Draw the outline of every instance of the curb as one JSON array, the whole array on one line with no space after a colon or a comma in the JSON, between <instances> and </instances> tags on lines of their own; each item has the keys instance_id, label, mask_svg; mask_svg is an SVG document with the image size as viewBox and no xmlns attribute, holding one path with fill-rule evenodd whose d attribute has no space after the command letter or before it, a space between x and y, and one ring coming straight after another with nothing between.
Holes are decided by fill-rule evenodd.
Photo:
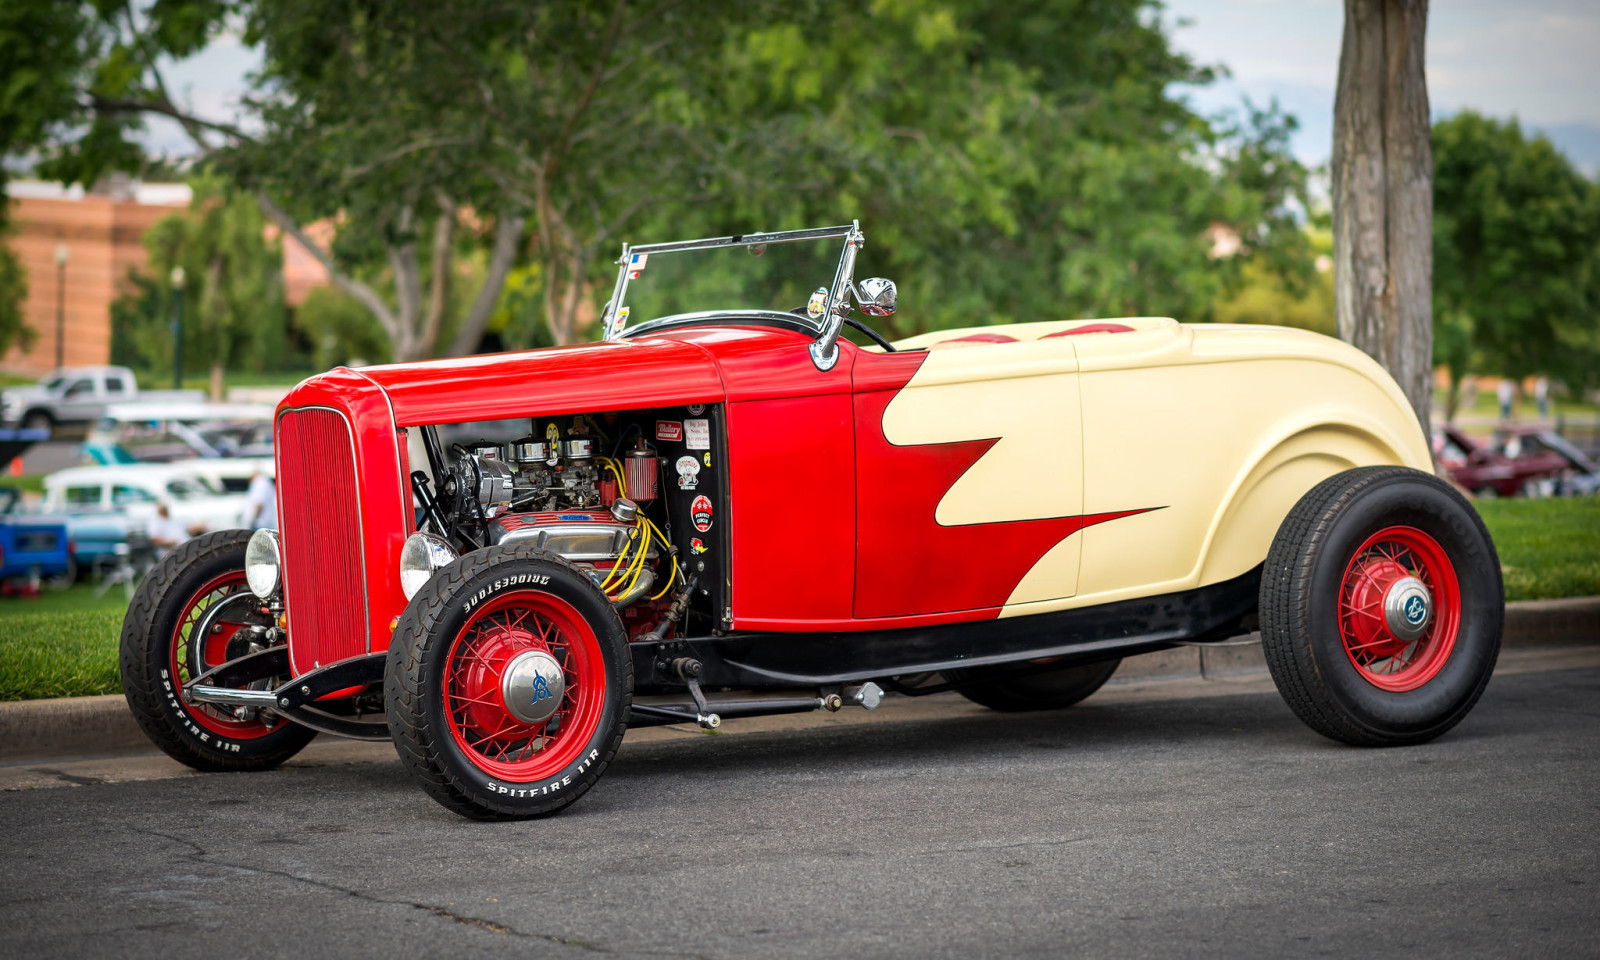
<instances>
[{"instance_id":1,"label":"curb","mask_svg":"<svg viewBox=\"0 0 1600 960\"><path fill-rule=\"evenodd\" d=\"M54 757L152 752L154 748L133 719L121 694L0 703L0 764ZM1558 600L1526 601L1507 604L1502 645L1509 647L1567 646L1600 643L1600 596ZM1180 647L1125 659L1111 682L1115 684L1170 678L1214 678L1266 671L1265 661L1259 643L1226 647Z\"/></svg>"}]
</instances>

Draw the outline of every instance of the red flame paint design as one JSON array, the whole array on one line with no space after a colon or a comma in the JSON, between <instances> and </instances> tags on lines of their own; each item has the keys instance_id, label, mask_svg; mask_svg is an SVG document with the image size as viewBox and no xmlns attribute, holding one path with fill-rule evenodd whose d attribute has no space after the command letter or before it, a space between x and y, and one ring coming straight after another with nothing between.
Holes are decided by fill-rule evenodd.
<instances>
[{"instance_id":1,"label":"red flame paint design","mask_svg":"<svg viewBox=\"0 0 1600 960\"><path fill-rule=\"evenodd\" d=\"M1092 525L1157 509L1145 508L1098 514L950 526L940 525L934 517L939 502L956 481L998 441L1000 437L947 443L900 446L890 443L883 433L883 415L889 403L909 381L928 355L922 352L884 355L859 354L855 368L858 489L863 493L858 516L858 549L854 609L857 619L974 610L997 614L1022 578L1050 549L1070 534ZM1037 482L1042 478L1018 478L1018 483Z\"/></svg>"}]
</instances>

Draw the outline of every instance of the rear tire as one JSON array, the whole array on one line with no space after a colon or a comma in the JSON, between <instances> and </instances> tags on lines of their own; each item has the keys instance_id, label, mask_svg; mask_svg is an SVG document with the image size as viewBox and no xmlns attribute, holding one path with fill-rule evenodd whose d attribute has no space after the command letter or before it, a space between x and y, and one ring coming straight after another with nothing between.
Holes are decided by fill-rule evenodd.
<instances>
[{"instance_id":1,"label":"rear tire","mask_svg":"<svg viewBox=\"0 0 1600 960\"><path fill-rule=\"evenodd\" d=\"M1061 667L1043 666L1038 672L986 681L985 676L1012 673L1020 666L1015 664L944 671L946 681L963 684L956 692L976 703L1001 712L1021 712L1062 709L1078 703L1098 690L1114 673L1120 664L1120 659Z\"/></svg>"},{"instance_id":2,"label":"rear tire","mask_svg":"<svg viewBox=\"0 0 1600 960\"><path fill-rule=\"evenodd\" d=\"M1278 532L1264 566L1260 598L1262 644L1273 679L1289 707L1314 731L1352 745L1395 745L1425 742L1449 730L1473 708L1492 675L1500 644L1504 607L1500 568L1494 545L1475 509L1447 483L1432 475L1402 467L1368 467L1337 474L1310 490L1291 511Z\"/></svg>"},{"instance_id":3,"label":"rear tire","mask_svg":"<svg viewBox=\"0 0 1600 960\"><path fill-rule=\"evenodd\" d=\"M204 668L215 667L229 658L230 638L224 630L196 656L190 648L190 632L206 608L224 597L245 591L244 556L251 530L228 530L204 535L181 544L148 573L133 596L121 633L119 662L124 695L138 724L156 745L174 759L201 771L250 771L274 768L299 752L317 733L279 716L251 711L242 719L226 707L190 703L182 694L183 683L191 679L196 661Z\"/></svg>"},{"instance_id":4,"label":"rear tire","mask_svg":"<svg viewBox=\"0 0 1600 960\"><path fill-rule=\"evenodd\" d=\"M583 571L557 556L524 545L492 547L472 553L438 572L413 598L398 622L385 673L385 701L391 737L403 762L433 799L458 814L478 820L511 820L549 815L567 807L591 788L614 756L627 725L632 691L632 661L622 623L606 597ZM520 675L528 682L521 688L507 678L518 662L532 663Z\"/></svg>"}]
</instances>

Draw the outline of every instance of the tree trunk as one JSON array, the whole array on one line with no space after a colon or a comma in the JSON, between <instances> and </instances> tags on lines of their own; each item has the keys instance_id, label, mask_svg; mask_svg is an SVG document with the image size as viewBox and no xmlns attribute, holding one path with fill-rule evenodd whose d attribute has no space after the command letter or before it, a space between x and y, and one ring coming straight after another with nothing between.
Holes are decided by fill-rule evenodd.
<instances>
[{"instance_id":1,"label":"tree trunk","mask_svg":"<svg viewBox=\"0 0 1600 960\"><path fill-rule=\"evenodd\" d=\"M414 210L409 204L401 207L394 230L401 242L388 244L388 254L394 281L397 305L396 318L397 330L392 339L393 358L397 363L425 358L420 350L419 338L422 303L421 282L414 233Z\"/></svg>"},{"instance_id":2,"label":"tree trunk","mask_svg":"<svg viewBox=\"0 0 1600 960\"><path fill-rule=\"evenodd\" d=\"M1432 338L1431 279L1432 257L1432 166L1429 111L1424 70L1424 42L1427 14L1427 0L1345 0L1345 22L1335 105L1332 183L1336 307L1339 336L1372 356L1395 378L1413 407L1426 434L1430 428Z\"/></svg>"},{"instance_id":3,"label":"tree trunk","mask_svg":"<svg viewBox=\"0 0 1600 960\"><path fill-rule=\"evenodd\" d=\"M454 356L466 355L476 350L491 317L514 261L517 247L526 222L525 216L502 212L498 215L494 245L482 285L450 344L449 355Z\"/></svg>"},{"instance_id":4,"label":"tree trunk","mask_svg":"<svg viewBox=\"0 0 1600 960\"><path fill-rule=\"evenodd\" d=\"M431 357L434 353L444 315L448 307L457 205L449 196L440 195L440 213L436 219L430 270L431 275L428 308L418 340L417 351L419 357Z\"/></svg>"},{"instance_id":5,"label":"tree trunk","mask_svg":"<svg viewBox=\"0 0 1600 960\"><path fill-rule=\"evenodd\" d=\"M211 341L211 366L208 396L214 402L220 402L222 398L223 373L227 349L226 330L231 311L223 289L225 269L225 261L223 255L217 254L212 257L207 270L205 291L202 297L200 312Z\"/></svg>"}]
</instances>

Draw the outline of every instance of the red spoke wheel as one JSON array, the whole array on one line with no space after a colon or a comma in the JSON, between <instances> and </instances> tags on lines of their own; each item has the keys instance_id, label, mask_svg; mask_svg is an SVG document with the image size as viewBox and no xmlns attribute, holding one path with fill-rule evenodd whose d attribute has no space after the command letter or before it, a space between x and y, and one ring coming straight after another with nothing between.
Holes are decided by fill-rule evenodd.
<instances>
[{"instance_id":1,"label":"red spoke wheel","mask_svg":"<svg viewBox=\"0 0 1600 960\"><path fill-rule=\"evenodd\" d=\"M585 573L560 558L523 546L479 550L440 571L412 600L397 626L386 673L385 692L391 735L404 762L431 796L450 809L478 820L540 816L562 809L590 789L614 754L626 725L632 685L631 662L622 625L607 599Z\"/></svg>"},{"instance_id":2,"label":"red spoke wheel","mask_svg":"<svg viewBox=\"0 0 1600 960\"><path fill-rule=\"evenodd\" d=\"M203 535L176 548L144 578L130 605L121 633L119 663L125 697L136 720L156 745L179 761L200 770L254 770L275 767L302 749L316 734L271 711L190 702L183 694L183 685L205 670L251 652L251 641L259 642L244 620L219 620L202 636L197 634L200 622L215 605L247 590L244 571L244 553L252 531L238 530ZM255 685L266 689L288 678L278 678ZM269 622L257 614L258 623Z\"/></svg>"},{"instance_id":3,"label":"red spoke wheel","mask_svg":"<svg viewBox=\"0 0 1600 960\"><path fill-rule=\"evenodd\" d=\"M1383 690L1399 692L1417 689L1437 675L1453 651L1461 616L1460 585L1448 556L1435 538L1411 526L1392 526L1374 533L1357 549L1348 566L1341 586L1339 624L1344 647L1353 665L1368 682Z\"/></svg>"},{"instance_id":4,"label":"red spoke wheel","mask_svg":"<svg viewBox=\"0 0 1600 960\"><path fill-rule=\"evenodd\" d=\"M218 620L204 637L195 636L194 631L210 608L220 601L248 590L244 570L226 570L190 593L175 622L169 646L169 666L177 696L195 723L222 738L251 739L265 736L291 722L274 713L263 714L259 710L191 702L182 693L182 686L209 669L250 652L246 642L250 625L240 621ZM268 688L268 683L256 683L254 688Z\"/></svg>"},{"instance_id":5,"label":"red spoke wheel","mask_svg":"<svg viewBox=\"0 0 1600 960\"><path fill-rule=\"evenodd\" d=\"M1342 742L1364 745L1417 743L1436 737L1463 719L1486 687L1498 654L1503 618L1503 589L1494 545L1475 510L1450 486L1432 475L1401 467L1370 467L1340 473L1313 488L1293 508L1279 530L1263 568L1260 613L1263 648L1275 681L1287 704L1312 728Z\"/></svg>"}]
</instances>

